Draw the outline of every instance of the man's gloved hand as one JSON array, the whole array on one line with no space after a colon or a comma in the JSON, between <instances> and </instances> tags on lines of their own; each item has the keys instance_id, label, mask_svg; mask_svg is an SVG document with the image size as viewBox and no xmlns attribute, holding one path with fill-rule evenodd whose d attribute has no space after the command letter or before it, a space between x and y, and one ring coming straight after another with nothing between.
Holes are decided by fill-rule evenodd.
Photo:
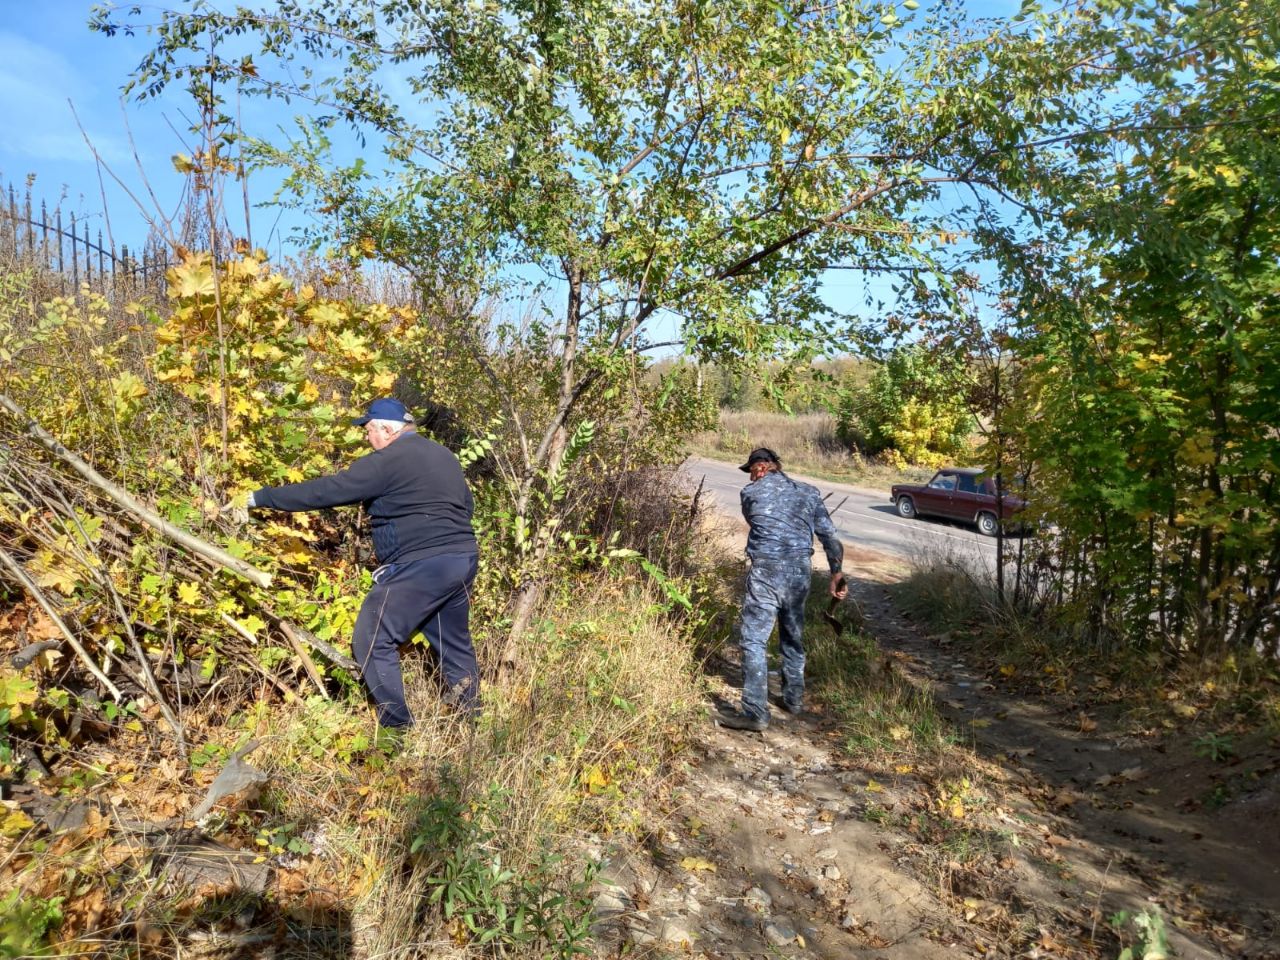
<instances>
[{"instance_id":1,"label":"man's gloved hand","mask_svg":"<svg viewBox=\"0 0 1280 960\"><path fill-rule=\"evenodd\" d=\"M832 597L838 600L842 600L846 598L848 594L848 584L847 579L844 574L839 572L831 575L829 592Z\"/></svg>"},{"instance_id":2,"label":"man's gloved hand","mask_svg":"<svg viewBox=\"0 0 1280 960\"><path fill-rule=\"evenodd\" d=\"M219 509L219 515L228 518L237 526L246 526L249 522L249 507L253 506L253 494L236 495Z\"/></svg>"}]
</instances>

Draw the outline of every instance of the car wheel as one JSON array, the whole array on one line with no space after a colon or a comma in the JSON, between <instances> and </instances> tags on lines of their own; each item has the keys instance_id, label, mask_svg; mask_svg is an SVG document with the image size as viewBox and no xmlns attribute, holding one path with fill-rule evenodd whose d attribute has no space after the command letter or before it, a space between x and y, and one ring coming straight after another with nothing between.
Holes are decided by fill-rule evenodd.
<instances>
[{"instance_id":1,"label":"car wheel","mask_svg":"<svg viewBox=\"0 0 1280 960\"><path fill-rule=\"evenodd\" d=\"M995 536L998 531L998 524L995 514L985 511L978 514L977 519L977 528L979 533L985 536Z\"/></svg>"},{"instance_id":2,"label":"car wheel","mask_svg":"<svg viewBox=\"0 0 1280 960\"><path fill-rule=\"evenodd\" d=\"M907 519L915 518L917 514L913 500L910 496L903 495L898 498L896 503L897 511L900 516Z\"/></svg>"}]
</instances>

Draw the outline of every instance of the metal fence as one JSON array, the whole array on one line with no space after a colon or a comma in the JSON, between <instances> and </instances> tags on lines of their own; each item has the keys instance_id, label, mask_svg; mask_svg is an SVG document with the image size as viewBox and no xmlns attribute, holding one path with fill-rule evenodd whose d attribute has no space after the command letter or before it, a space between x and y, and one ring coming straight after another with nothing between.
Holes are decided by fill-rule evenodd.
<instances>
[{"instance_id":1,"label":"metal fence","mask_svg":"<svg viewBox=\"0 0 1280 960\"><path fill-rule=\"evenodd\" d=\"M109 297L134 298L147 293L164 294L164 273L170 264L164 246L156 240L149 240L134 249L122 244L117 248L105 242L100 227L95 234L88 220L71 212L65 218L60 205L50 211L42 199L37 207L29 189L19 192L11 183L0 197L0 258L41 269L58 278L62 293L77 292L84 286Z\"/></svg>"}]
</instances>

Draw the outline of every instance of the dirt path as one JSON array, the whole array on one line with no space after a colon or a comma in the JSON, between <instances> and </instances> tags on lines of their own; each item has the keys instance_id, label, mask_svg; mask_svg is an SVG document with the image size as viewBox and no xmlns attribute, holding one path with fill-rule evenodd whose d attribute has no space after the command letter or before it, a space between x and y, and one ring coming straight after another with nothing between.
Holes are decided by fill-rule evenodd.
<instances>
[{"instance_id":1,"label":"dirt path","mask_svg":"<svg viewBox=\"0 0 1280 960\"><path fill-rule=\"evenodd\" d=\"M598 902L602 938L616 951L625 944L656 955L689 952L710 957L841 957L926 958L951 956L945 946L930 939L949 923L933 892L901 868L880 828L861 819L871 778L838 748L841 740L836 723L818 716L781 719L782 712L765 734L743 734L707 726L667 824L652 836L646 855L613 864Z\"/></svg>"},{"instance_id":2,"label":"dirt path","mask_svg":"<svg viewBox=\"0 0 1280 960\"><path fill-rule=\"evenodd\" d=\"M883 655L882 667L930 692L957 735L954 749L931 765L894 764L850 750L835 710L792 719L778 710L767 733L744 734L705 725L665 822L652 832L645 851L616 859L606 869L597 906L600 955L812 958L988 956L1112 958L1142 941L1132 919L1112 929L1114 913L1158 915L1174 957L1280 959L1280 774L1280 748L1264 743L1228 775L1181 743L1128 730L1103 711L1086 716L1067 698L1038 697L1003 687L957 653L946 637L928 636L896 610L883 580L858 581L854 593ZM1200 799L1225 777L1248 785L1215 811L1205 809ZM735 680L730 661L720 694L732 700Z\"/></svg>"}]
</instances>

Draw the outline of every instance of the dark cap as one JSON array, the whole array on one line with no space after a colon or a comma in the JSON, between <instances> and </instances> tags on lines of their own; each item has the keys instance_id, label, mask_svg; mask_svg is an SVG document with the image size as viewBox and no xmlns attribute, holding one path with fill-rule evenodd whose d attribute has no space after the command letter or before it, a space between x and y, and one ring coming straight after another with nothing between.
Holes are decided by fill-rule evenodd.
<instances>
[{"instance_id":1,"label":"dark cap","mask_svg":"<svg viewBox=\"0 0 1280 960\"><path fill-rule=\"evenodd\" d=\"M413 418L407 411L403 403L393 398L380 398L370 403L364 416L352 420L353 426L363 426L375 419L409 423L413 423Z\"/></svg>"},{"instance_id":2,"label":"dark cap","mask_svg":"<svg viewBox=\"0 0 1280 960\"><path fill-rule=\"evenodd\" d=\"M781 462L779 456L769 448L761 447L753 450L750 454L746 462L739 468L744 472L750 472L752 465L758 462L771 462L777 464Z\"/></svg>"}]
</instances>

